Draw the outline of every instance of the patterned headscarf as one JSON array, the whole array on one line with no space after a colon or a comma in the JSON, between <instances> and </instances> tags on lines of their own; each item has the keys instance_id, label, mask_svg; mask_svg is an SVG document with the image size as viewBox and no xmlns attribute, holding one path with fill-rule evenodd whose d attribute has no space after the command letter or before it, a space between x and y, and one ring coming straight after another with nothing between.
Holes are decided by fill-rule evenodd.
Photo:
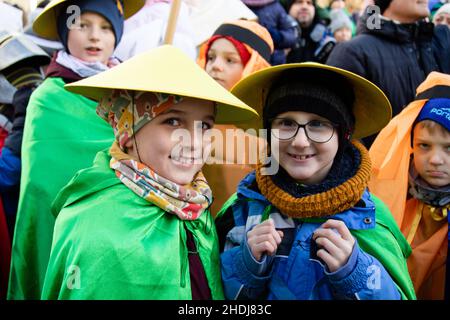
<instances>
[{"instance_id":1,"label":"patterned headscarf","mask_svg":"<svg viewBox=\"0 0 450 320\"><path fill-rule=\"evenodd\" d=\"M100 101L97 107L97 114L109 123L112 127L117 141L121 149L125 150L125 143L142 128L146 124L152 120L157 116L168 109L172 106L181 102L184 97L173 95L154 92L138 92L123 90L113 90L110 94L103 97Z\"/></svg>"},{"instance_id":2,"label":"patterned headscarf","mask_svg":"<svg viewBox=\"0 0 450 320\"><path fill-rule=\"evenodd\" d=\"M110 94L101 99L97 107L97 114L112 125L116 139L110 150L111 157L110 166L115 172L120 181L137 195L167 212L175 215L182 220L196 220L210 207L212 200L211 190L201 171L196 174L190 184L182 186L161 176L144 163L138 161L125 152L125 145L127 141L149 122L172 106L181 102L183 97L174 95L152 92L139 92L124 90L113 90Z\"/></svg>"}]
</instances>

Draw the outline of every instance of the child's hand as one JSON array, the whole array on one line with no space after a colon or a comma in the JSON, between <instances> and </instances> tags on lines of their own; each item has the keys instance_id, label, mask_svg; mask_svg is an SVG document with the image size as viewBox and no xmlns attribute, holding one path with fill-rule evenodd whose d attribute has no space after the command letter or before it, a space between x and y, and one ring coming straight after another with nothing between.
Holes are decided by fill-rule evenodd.
<instances>
[{"instance_id":1,"label":"child's hand","mask_svg":"<svg viewBox=\"0 0 450 320\"><path fill-rule=\"evenodd\" d=\"M329 219L319 228L314 232L313 237L320 249L317 252L317 256L325 262L330 272L334 272L346 264L352 252L355 241L353 237L343 221Z\"/></svg>"},{"instance_id":2,"label":"child's hand","mask_svg":"<svg viewBox=\"0 0 450 320\"><path fill-rule=\"evenodd\" d=\"M269 219L254 227L252 230L247 233L247 241L252 254L256 260L260 261L263 254L273 255L276 251L278 246L281 242L283 236L283 232L275 229L274 223L272 219Z\"/></svg>"}]
</instances>

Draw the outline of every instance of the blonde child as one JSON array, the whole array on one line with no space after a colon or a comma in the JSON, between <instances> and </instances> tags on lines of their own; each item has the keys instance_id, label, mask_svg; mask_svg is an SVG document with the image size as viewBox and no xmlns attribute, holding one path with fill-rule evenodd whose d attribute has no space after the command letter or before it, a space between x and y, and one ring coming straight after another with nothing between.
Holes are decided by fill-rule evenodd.
<instances>
[{"instance_id":1,"label":"blonde child","mask_svg":"<svg viewBox=\"0 0 450 320\"><path fill-rule=\"evenodd\" d=\"M49 256L54 223L55 219L50 210L51 204L59 190L68 182L75 172L90 165L97 151L103 149L111 143L114 137L111 128L97 118L95 111L95 103L87 98L65 91L64 85L105 71L119 63L112 55L115 48L121 39L124 19L134 13L143 5L143 1L93 0L56 0L49 3L34 22L33 27L36 34L46 39L54 40L59 39L65 48L56 53L46 71L46 80L33 92L28 105L22 147L22 174L20 196L12 254L11 270L8 295L8 299L39 299L40 297Z\"/></svg>"}]
</instances>

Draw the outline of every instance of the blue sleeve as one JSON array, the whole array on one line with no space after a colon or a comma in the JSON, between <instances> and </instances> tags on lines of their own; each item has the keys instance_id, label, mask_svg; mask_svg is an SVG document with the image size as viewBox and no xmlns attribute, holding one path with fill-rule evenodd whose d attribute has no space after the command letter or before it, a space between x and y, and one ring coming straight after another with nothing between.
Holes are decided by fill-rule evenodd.
<instances>
[{"instance_id":1,"label":"blue sleeve","mask_svg":"<svg viewBox=\"0 0 450 320\"><path fill-rule=\"evenodd\" d=\"M401 296L394 281L385 269L377 259L361 250L356 241L354 249L346 265L342 267L334 273L325 272L331 285L339 295L348 299L369 300L401 300Z\"/></svg>"},{"instance_id":2,"label":"blue sleeve","mask_svg":"<svg viewBox=\"0 0 450 320\"><path fill-rule=\"evenodd\" d=\"M271 259L265 256L261 262L256 261L253 257L245 240L241 245L225 251L221 254L221 270L224 289L226 299L234 300L237 299L261 299L266 290L266 285L271 276Z\"/></svg>"},{"instance_id":3,"label":"blue sleeve","mask_svg":"<svg viewBox=\"0 0 450 320\"><path fill-rule=\"evenodd\" d=\"M0 192L4 192L13 187L19 184L20 180L21 170L21 162L20 158L15 155L8 147L4 147L0 156Z\"/></svg>"},{"instance_id":4,"label":"blue sleeve","mask_svg":"<svg viewBox=\"0 0 450 320\"><path fill-rule=\"evenodd\" d=\"M274 40L276 49L283 49L293 47L296 43L298 35L297 29L296 22L294 21L285 13L283 8L281 6L281 10L279 10L278 15L277 28L280 33L280 39L277 41Z\"/></svg>"}]
</instances>

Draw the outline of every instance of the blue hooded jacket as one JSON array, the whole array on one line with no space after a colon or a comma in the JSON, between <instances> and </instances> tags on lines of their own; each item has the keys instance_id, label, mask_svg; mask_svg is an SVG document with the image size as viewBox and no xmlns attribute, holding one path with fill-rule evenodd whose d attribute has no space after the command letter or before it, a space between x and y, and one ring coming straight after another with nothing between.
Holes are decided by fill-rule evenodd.
<instances>
[{"instance_id":1,"label":"blue hooded jacket","mask_svg":"<svg viewBox=\"0 0 450 320\"><path fill-rule=\"evenodd\" d=\"M241 181L237 193L226 203L216 219L216 223L221 243L221 267L225 296L229 299L276 299L289 300L294 299L307 300L348 299L415 299L414 290L407 270L406 259L411 250L392 219L386 223L390 215L386 206L366 190L361 199L363 204L354 207L349 210L322 219L292 219L282 214L262 195L252 187L256 185L254 171ZM313 232L324 222L329 218L343 221L356 239L353 251L347 263L336 272L330 273L315 253L317 249L312 238ZM268 217L273 218L276 230L281 230L285 233L274 257L264 256L259 263L252 255L247 243L246 233ZM383 258L385 265L389 264L389 270L378 260ZM378 258L366 252L377 253ZM383 246L386 251L381 253ZM376 221L379 214L381 219Z\"/></svg>"}]
</instances>

